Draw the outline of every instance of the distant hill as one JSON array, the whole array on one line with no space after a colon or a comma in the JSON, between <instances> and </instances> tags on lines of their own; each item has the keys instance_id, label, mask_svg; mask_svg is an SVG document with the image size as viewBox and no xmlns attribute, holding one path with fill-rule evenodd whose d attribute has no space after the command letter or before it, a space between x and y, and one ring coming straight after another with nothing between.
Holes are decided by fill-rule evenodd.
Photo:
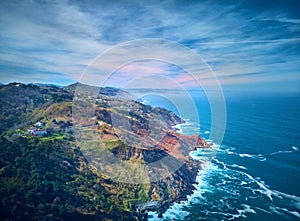
<instances>
[{"instance_id":1,"label":"distant hill","mask_svg":"<svg viewBox=\"0 0 300 221\"><path fill-rule=\"evenodd\" d=\"M133 95L132 95L128 92L118 88L110 87L100 87L88 85L78 82L75 83L65 87L63 87L64 89L73 93L77 92L76 91L76 90L89 91L94 93L98 93L102 95L117 97L128 99L134 99Z\"/></svg>"},{"instance_id":2,"label":"distant hill","mask_svg":"<svg viewBox=\"0 0 300 221\"><path fill-rule=\"evenodd\" d=\"M45 86L56 87L60 88L64 86L54 84L40 83L34 83L34 85L41 86Z\"/></svg>"},{"instance_id":3,"label":"distant hill","mask_svg":"<svg viewBox=\"0 0 300 221\"><path fill-rule=\"evenodd\" d=\"M36 114L37 110L41 110L45 108L54 103L63 102L71 102L73 98L72 94L62 90L55 86L39 86L32 84L14 83L0 86L0 115L2 120L0 122L0 135L6 132L12 131L18 127L23 127L29 124L34 119L40 117Z\"/></svg>"}]
</instances>

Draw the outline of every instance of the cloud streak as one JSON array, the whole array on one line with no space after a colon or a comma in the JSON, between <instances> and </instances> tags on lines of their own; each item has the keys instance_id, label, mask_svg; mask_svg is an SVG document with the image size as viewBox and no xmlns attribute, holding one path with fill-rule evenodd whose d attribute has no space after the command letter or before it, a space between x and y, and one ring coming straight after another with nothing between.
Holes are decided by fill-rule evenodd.
<instances>
[{"instance_id":1,"label":"cloud streak","mask_svg":"<svg viewBox=\"0 0 300 221\"><path fill-rule=\"evenodd\" d=\"M18 80L46 82L49 78L49 83L66 84L80 80L81 75L95 57L116 44L141 38L160 38L178 42L198 53L210 66L217 76L224 87L233 88L243 85L266 84L270 81L277 83L279 91L282 80L291 85L290 90L300 91L295 82L300 83L299 71L300 67L300 26L299 7L295 6L296 1L272 3L268 1L265 6L258 1L243 1L237 4L233 1L222 3L214 1L190 1L186 2L169 0L165 1L136 1L127 2L119 1L112 2L102 1L90 1L86 4L81 1L41 3L37 1L24 1L20 2L8 1L1 3L0 10L1 43L0 52L0 81L5 83ZM198 87L192 81L185 71L173 64L149 61L126 65L118 71L118 78L111 79L111 83L116 85L119 79L124 81L130 75L137 78L153 72L153 76L160 74L188 88ZM121 58L113 58L96 74L106 76L105 70L114 65ZM214 84L201 67L198 71L201 76L202 84ZM178 51L170 49L167 53L178 55ZM149 79L149 85L153 84L153 78ZM193 60L188 67L193 68ZM157 53L165 53L157 49ZM287 90L286 86L281 90Z\"/></svg>"}]
</instances>

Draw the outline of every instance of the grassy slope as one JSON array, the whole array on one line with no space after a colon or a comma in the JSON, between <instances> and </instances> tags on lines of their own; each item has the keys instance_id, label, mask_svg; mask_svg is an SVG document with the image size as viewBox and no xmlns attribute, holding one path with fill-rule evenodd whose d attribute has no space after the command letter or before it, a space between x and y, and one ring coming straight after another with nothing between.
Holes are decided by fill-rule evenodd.
<instances>
[{"instance_id":1,"label":"grassy slope","mask_svg":"<svg viewBox=\"0 0 300 221\"><path fill-rule=\"evenodd\" d=\"M32 85L22 85L13 84L6 86L0 86L0 112L1 116L0 129L1 140L0 175L2 206L0 212L1 217L20 219L25 216L27 220L40 220L43 216L53 220L66 219L74 220L110 218L114 220L133 220L132 212L136 203L153 199L164 200L169 203L182 199L186 193L191 192L191 184L195 177L197 170L191 172L195 165L184 166L173 176L164 181L145 185L139 184L128 184L113 182L89 164L80 151L92 151L96 150L100 151L97 145L97 139L101 136L106 149L112 152L115 156L127 161L132 166L128 169L137 171L137 176L142 176L147 179L148 175L139 174L139 165L155 160L157 156L165 156L166 152L156 149L157 155L148 150L143 148L148 145L146 141L142 143L138 141L131 146L125 144L115 136L116 128L111 127L111 114L116 114L117 118L129 120L131 128L137 133L147 133L149 119L155 119L151 114L162 116L156 120L161 122L162 128L151 128L152 132L156 130L167 129L170 125L179 123L180 119L175 115L161 108L152 108L133 101L129 103L121 99L104 96L102 103L94 105L97 120L105 122L104 126L96 131L97 138L93 130L83 129L92 139L85 143L75 143L72 133L66 133L72 119L72 106L77 104L72 103L72 95L68 89L61 89L54 87L39 87ZM18 129L25 131L31 125L40 120L46 121L46 127L54 126L60 128L60 132L54 132L51 136L38 138L30 137L18 137L14 139L6 139ZM113 103L116 107L110 108L108 103ZM125 106L119 112L117 107ZM130 135L126 130L120 132ZM129 109L127 111L125 105L129 105ZM127 176L127 174L120 174L120 176Z\"/></svg>"}]
</instances>

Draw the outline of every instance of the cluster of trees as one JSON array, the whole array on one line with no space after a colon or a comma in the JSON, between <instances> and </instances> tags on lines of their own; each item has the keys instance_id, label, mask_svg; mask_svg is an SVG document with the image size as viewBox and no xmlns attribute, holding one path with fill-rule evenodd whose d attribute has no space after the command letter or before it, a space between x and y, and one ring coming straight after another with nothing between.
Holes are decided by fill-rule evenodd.
<instances>
[{"instance_id":1,"label":"cluster of trees","mask_svg":"<svg viewBox=\"0 0 300 221\"><path fill-rule=\"evenodd\" d=\"M15 84L0 86L0 149L0 198L1 202L0 211L0 217L4 220L103 220L107 219L116 220L133 220L134 205L141 201L148 201L151 193L147 185L116 183L94 170L87 162L80 151L74 144L72 133L60 139L56 136L50 136L42 138L17 136L15 140L10 137L17 129L24 129L41 119L61 129L64 135L68 134L68 128L72 127L71 116L71 109L80 105L84 116L91 107L94 111L94 106L83 99L72 102L72 90L62 89L55 87L40 87L33 85ZM113 98L107 98L105 102L99 103L95 111L97 120L112 124L111 114L119 115L118 120L130 118L130 128L138 132L149 129L149 120L156 120L151 116L161 116L171 125L180 122L180 118L165 109L152 108L133 101L128 105L128 100L124 101ZM123 159L130 160L134 154L133 148L120 144L111 151ZM150 152L144 156L145 163L158 159L156 153ZM110 108L110 102L119 107L127 105L129 110L125 112L121 107L119 112L115 112ZM114 90L109 88L101 91L110 94L114 94ZM164 192L166 189L163 184L159 189L161 194L167 196ZM158 118L159 123L165 122ZM162 130L158 126L157 130Z\"/></svg>"},{"instance_id":2,"label":"cluster of trees","mask_svg":"<svg viewBox=\"0 0 300 221\"><path fill-rule=\"evenodd\" d=\"M0 136L1 134L13 131L16 127L21 126L28 126L33 118L38 118L42 111L44 110L52 104L59 102L68 102L72 101L73 97L71 93L56 87L41 87L31 84L26 85L18 83L10 83L12 84L4 85L0 86L0 104L0 115L1 119L0 124Z\"/></svg>"},{"instance_id":3,"label":"cluster of trees","mask_svg":"<svg viewBox=\"0 0 300 221\"><path fill-rule=\"evenodd\" d=\"M0 196L1 200L0 217L4 220L104 220L105 217L113 219L119 214L130 216L115 205L118 205L118 196L110 193L103 187L104 181L92 172L85 163L85 161L78 148L69 148L69 142L61 140L44 140L36 138L18 138L14 140L8 140L3 137L0 140L1 151L0 162Z\"/></svg>"}]
</instances>

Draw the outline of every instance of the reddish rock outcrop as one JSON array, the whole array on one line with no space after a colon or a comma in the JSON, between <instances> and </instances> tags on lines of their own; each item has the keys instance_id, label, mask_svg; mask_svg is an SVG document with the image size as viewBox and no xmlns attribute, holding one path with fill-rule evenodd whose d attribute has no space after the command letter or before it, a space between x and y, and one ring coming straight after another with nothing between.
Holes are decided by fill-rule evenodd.
<instances>
[{"instance_id":1,"label":"reddish rock outcrop","mask_svg":"<svg viewBox=\"0 0 300 221\"><path fill-rule=\"evenodd\" d=\"M162 150L166 151L169 154L177 159L182 161L186 161L188 159L189 155L190 152L198 148L204 148L208 147L208 145L205 140L198 135L190 136L171 131L169 131L164 133L163 139L158 143L157 147Z\"/></svg>"}]
</instances>

